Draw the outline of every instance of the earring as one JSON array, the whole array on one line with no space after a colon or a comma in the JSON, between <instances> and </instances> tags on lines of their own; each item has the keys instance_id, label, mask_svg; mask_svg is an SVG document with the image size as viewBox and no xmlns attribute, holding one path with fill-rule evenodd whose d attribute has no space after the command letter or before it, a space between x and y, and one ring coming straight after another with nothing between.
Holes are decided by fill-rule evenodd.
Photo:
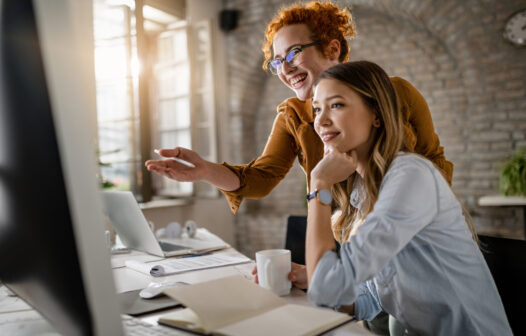
<instances>
[{"instance_id":1,"label":"earring","mask_svg":"<svg viewBox=\"0 0 526 336\"><path fill-rule=\"evenodd\" d=\"M373 122L373 126L377 128L380 127L381 124L380 119L375 119Z\"/></svg>"}]
</instances>

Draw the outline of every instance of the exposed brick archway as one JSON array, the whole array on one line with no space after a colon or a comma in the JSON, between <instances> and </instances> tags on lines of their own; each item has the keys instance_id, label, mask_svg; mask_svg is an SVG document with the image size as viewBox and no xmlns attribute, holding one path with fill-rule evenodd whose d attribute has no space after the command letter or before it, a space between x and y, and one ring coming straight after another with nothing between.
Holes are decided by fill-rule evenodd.
<instances>
[{"instance_id":1,"label":"exposed brick archway","mask_svg":"<svg viewBox=\"0 0 526 336\"><path fill-rule=\"evenodd\" d=\"M497 192L498 170L495 166L516 148L526 147L526 49L513 48L501 38L504 21L511 13L526 6L522 0L507 1L485 0L452 1L414 0L388 1L347 0L338 4L352 6L359 36L351 42L351 59L370 59L384 67L390 75L400 76L408 80L421 92L428 102L436 128L448 157L455 165L454 190L470 208L481 231L494 231L506 235L521 235L522 213L517 209L497 210L491 211L476 207L476 200L480 195ZM260 68L263 59L260 48L266 23L284 1L271 1L229 0L226 4L243 10L239 28L228 37L232 130L232 157L239 163L255 158L262 150L271 126L277 103L292 94L278 80L267 75ZM268 243L284 222L268 223L268 232L258 227L258 235L251 235L251 219L271 213L276 218L305 211L301 198L304 192L304 176L300 169L295 168L276 190L264 200L249 202L238 222L238 226L246 235L238 238L242 246L259 236ZM281 238L277 237L275 244L280 244Z\"/></svg>"}]
</instances>

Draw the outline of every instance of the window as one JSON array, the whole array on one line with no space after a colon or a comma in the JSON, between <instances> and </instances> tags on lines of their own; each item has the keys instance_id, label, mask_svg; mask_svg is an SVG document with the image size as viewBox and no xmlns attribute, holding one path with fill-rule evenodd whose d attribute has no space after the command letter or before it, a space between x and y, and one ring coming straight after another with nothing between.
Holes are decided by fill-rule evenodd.
<instances>
[{"instance_id":1,"label":"window","mask_svg":"<svg viewBox=\"0 0 526 336\"><path fill-rule=\"evenodd\" d=\"M192 62L191 66L192 72L192 114L193 136L192 141L198 153L206 160L216 162L217 160L216 129L215 97L213 72L212 63L213 56L212 49L212 26L209 20L193 25L190 34ZM218 194L216 188L206 183L201 182L196 185L196 193L200 196L214 196Z\"/></svg>"},{"instance_id":2,"label":"window","mask_svg":"<svg viewBox=\"0 0 526 336\"><path fill-rule=\"evenodd\" d=\"M156 147L161 148L170 148L178 146L192 148L191 130L189 61L187 43L187 25L182 22L159 34L157 41L157 61L154 67L155 84L157 88L156 102L157 112L155 122L158 143ZM180 183L155 176L154 182L160 193L166 195L178 194L189 195L193 192L192 184L186 183Z\"/></svg>"},{"instance_id":3,"label":"window","mask_svg":"<svg viewBox=\"0 0 526 336\"><path fill-rule=\"evenodd\" d=\"M94 25L95 47L95 69L97 100L98 131L100 159L108 165L101 167L102 175L122 190L131 190L135 192L139 190L137 177L141 171L140 162L138 127L138 110L136 106L138 71L135 34L131 26L132 13L130 7L124 5L114 6L104 6L99 1L95 5Z\"/></svg>"},{"instance_id":4,"label":"window","mask_svg":"<svg viewBox=\"0 0 526 336\"><path fill-rule=\"evenodd\" d=\"M196 150L204 159L217 161L214 87L212 63L212 30L209 22L201 22L189 25L184 19L179 1L145 0L142 15L136 15L135 2L131 0L96 0L94 15L95 43L95 58L100 161L104 163L101 169L102 176L115 184L117 189L133 191L139 200L148 201L152 196L217 196L217 190L204 183L181 183L148 173L144 168L144 161L153 157L153 148L169 148L180 146Z\"/></svg>"}]
</instances>

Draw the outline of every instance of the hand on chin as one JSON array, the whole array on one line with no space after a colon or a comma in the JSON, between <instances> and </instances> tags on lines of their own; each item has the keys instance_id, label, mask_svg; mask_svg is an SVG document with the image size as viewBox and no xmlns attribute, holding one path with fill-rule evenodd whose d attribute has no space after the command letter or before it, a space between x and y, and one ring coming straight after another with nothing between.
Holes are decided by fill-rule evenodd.
<instances>
[{"instance_id":1,"label":"hand on chin","mask_svg":"<svg viewBox=\"0 0 526 336\"><path fill-rule=\"evenodd\" d=\"M347 153L341 152L332 146L326 146L323 159L318 163L311 173L311 179L321 181L327 185L332 185L347 179L350 175L356 171L357 165L357 154L355 150L352 150Z\"/></svg>"}]
</instances>

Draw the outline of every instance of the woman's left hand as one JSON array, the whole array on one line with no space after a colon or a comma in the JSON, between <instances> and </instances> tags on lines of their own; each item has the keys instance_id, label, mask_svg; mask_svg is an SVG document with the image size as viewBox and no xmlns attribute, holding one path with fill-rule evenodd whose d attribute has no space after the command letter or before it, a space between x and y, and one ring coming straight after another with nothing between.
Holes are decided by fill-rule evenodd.
<instances>
[{"instance_id":1,"label":"woman's left hand","mask_svg":"<svg viewBox=\"0 0 526 336\"><path fill-rule=\"evenodd\" d=\"M319 184L327 188L339 182L343 181L356 171L357 165L357 154L355 149L348 153L339 152L332 147L326 147L323 159L315 166L311 173L311 185L319 189Z\"/></svg>"}]
</instances>

